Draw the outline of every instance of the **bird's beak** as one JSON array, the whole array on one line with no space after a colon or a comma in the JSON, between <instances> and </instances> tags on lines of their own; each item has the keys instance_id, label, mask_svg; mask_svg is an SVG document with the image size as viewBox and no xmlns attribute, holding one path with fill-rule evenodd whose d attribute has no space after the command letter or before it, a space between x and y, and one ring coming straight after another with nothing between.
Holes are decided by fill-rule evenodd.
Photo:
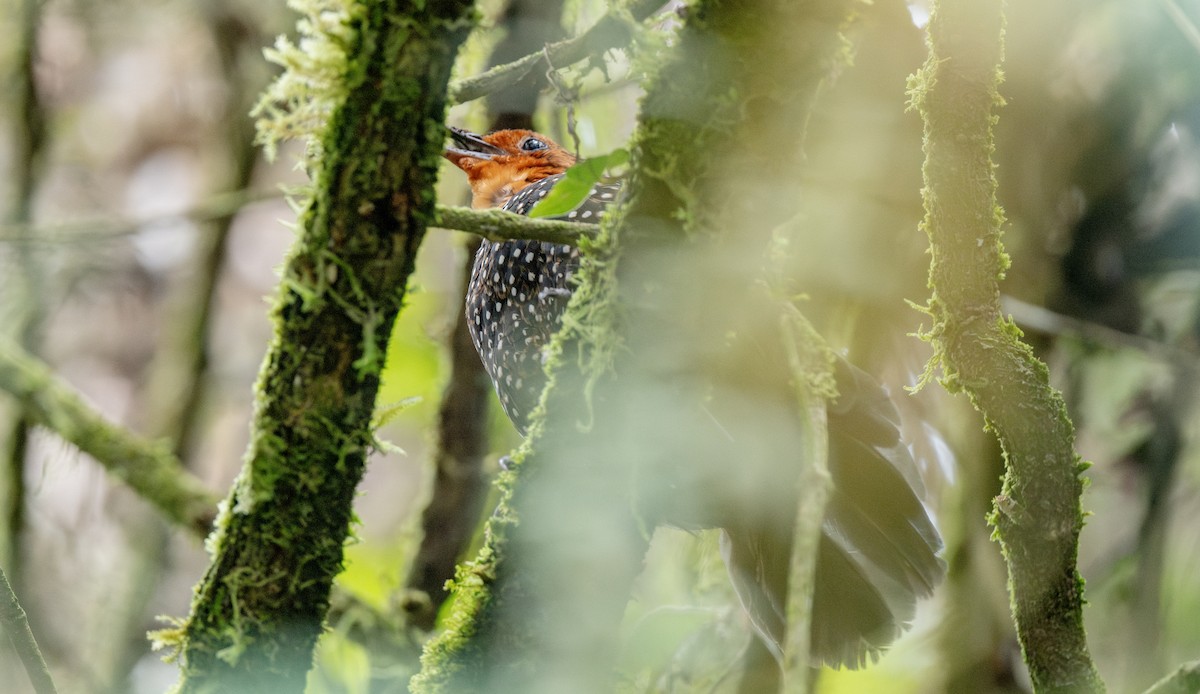
<instances>
[{"instance_id":1,"label":"bird's beak","mask_svg":"<svg viewBox=\"0 0 1200 694\"><path fill-rule=\"evenodd\" d=\"M465 158L489 160L496 156L506 154L505 150L490 144L479 136L459 128L449 127L451 143L444 147L443 156L461 167L459 161Z\"/></svg>"}]
</instances>

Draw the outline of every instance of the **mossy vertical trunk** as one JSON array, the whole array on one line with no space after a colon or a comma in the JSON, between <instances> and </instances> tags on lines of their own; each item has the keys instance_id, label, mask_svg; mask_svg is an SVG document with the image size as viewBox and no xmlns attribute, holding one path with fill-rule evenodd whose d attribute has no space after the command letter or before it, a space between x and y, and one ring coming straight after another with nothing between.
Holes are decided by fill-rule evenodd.
<instances>
[{"instance_id":1,"label":"mossy vertical trunk","mask_svg":"<svg viewBox=\"0 0 1200 694\"><path fill-rule=\"evenodd\" d=\"M470 3L465 0L378 0L345 7L349 27L343 91L319 140L322 160L314 163L314 190L300 218L299 237L286 264L274 314L276 334L260 374L251 442L242 471L224 507L212 548L214 560L196 591L191 615L180 630L159 637L178 641L183 669L180 692L302 692L353 516L352 501L373 439L370 424L388 337L403 300L416 253L433 208L433 187L442 140L446 84L456 49L469 25Z\"/></svg>"},{"instance_id":2,"label":"mossy vertical trunk","mask_svg":"<svg viewBox=\"0 0 1200 694\"><path fill-rule=\"evenodd\" d=\"M1010 594L1020 640L1036 692L1095 692L1103 689L1088 652L1082 621L1083 583L1075 567L1081 526L1082 463L1074 450L1074 431L1061 397L1049 384L1047 369L1021 340L1019 331L1000 311L998 283L1009 263L999 240L1003 217L996 203L992 127L998 105L1003 18L1001 1L943 0L935 4L929 30L930 58L914 82L914 99L925 120L925 228L930 238L932 254L930 312L935 322L930 334L949 389L965 391L999 439L1006 458L1006 476L991 519L1009 568Z\"/></svg>"}]
</instances>

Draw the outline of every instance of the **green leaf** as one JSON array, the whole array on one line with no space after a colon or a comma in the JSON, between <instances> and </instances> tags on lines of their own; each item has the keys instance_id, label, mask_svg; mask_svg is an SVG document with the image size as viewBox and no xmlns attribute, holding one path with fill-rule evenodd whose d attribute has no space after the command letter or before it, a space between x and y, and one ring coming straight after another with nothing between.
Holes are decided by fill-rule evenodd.
<instances>
[{"instance_id":1,"label":"green leaf","mask_svg":"<svg viewBox=\"0 0 1200 694\"><path fill-rule=\"evenodd\" d=\"M608 154L595 157L579 162L568 170L564 178L541 200L530 211L528 216L532 218L561 216L578 207L588 195L595 183L600 180L606 170L623 164L628 161L629 155L628 150L618 149Z\"/></svg>"}]
</instances>

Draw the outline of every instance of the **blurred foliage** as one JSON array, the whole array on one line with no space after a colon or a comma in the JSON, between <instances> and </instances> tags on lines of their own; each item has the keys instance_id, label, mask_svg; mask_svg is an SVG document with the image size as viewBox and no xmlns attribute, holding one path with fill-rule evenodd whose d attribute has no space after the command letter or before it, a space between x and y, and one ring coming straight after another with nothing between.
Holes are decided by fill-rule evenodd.
<instances>
[{"instance_id":1,"label":"blurred foliage","mask_svg":"<svg viewBox=\"0 0 1200 694\"><path fill-rule=\"evenodd\" d=\"M1009 0L1007 73L996 148L1012 266L1005 292L1056 313L1048 323L1014 311L1068 399L1090 469L1080 566L1090 589L1085 616L1097 665L1114 691L1135 691L1200 651L1200 471L1195 367L1200 323L1200 5L1196 0L1066 0L1056 3ZM238 37L242 50L259 52L294 23L282 2L131 0L0 1L0 210L15 209L12 168L21 115L10 108L20 13L38 5L36 84L49 114L45 161L31 201L35 228L80 219L128 219L188 209L229 188L231 131L219 116L227 100L263 89L269 64L233 74L223 70L214 34ZM923 61L922 4L888 1L867 7L852 34L857 58L829 87L809 124L811 177L803 218L807 244L794 270L809 298L805 307L833 343L902 392L928 355L907 336L921 320L900 301L924 297L925 257L920 233L920 122L904 110L904 79ZM28 455L28 559L9 571L63 691L158 692L175 678L142 637L156 614L182 614L207 560L199 544L176 532L165 540L132 522L141 502L51 435L38 432ZM195 270L193 250L210 225L181 218L124 235L28 245L44 272L45 358L107 416L137 429L147 408L145 366L172 316L167 290ZM917 450L925 454L931 502L963 562L973 629L987 654L967 665L937 644L948 595L926 602L914 628L872 668L818 675L820 693L945 692L951 673L975 671L974 691L1022 691L1026 687L1008 626L989 617L992 603L1005 604L1003 575L973 500L995 494L994 452L976 434L979 423L957 402L929 389L900 403ZM378 432L407 453L377 455L360 489L358 542L349 547L339 586L378 612L397 611L406 560L416 550L416 518L428 489L431 430L447 369L443 344L460 304L460 235L431 230L422 250L414 290L393 334L379 406L420 397ZM712 533L658 530L626 616L621 687L628 692L734 691L736 661L751 634L730 590ZM268 337L264 302L289 239L290 209L275 199L247 206L236 215L215 295L196 446L186 463L217 491L227 487L245 447L252 381ZM537 126L587 157L625 146L640 89L626 52L609 52L603 62L558 70L535 115ZM420 635L367 635L335 619L323 640L310 681L312 692L402 691ZM482 24L461 53L458 76L481 71L497 39L502 0L481 3ZM275 163L257 162L251 187L262 192L302 182L298 148L283 146ZM17 315L21 298L8 279L23 270L8 228L0 229L0 319ZM570 34L590 25L606 8L601 0L572 0L562 21ZM520 443L507 421L493 408L493 460ZM485 126L484 106L477 102L454 107L448 120L478 130ZM669 13L640 41L647 52L667 43L676 18ZM0 678L13 693L27 685L9 653L0 651ZM438 190L442 201L460 201L463 182L449 166ZM1152 492L1162 515L1146 530ZM1136 625L1147 619L1156 636L1150 644ZM14 417L12 405L0 397L0 417ZM124 620L133 627L116 635L108 627ZM1116 332L1084 331L1069 319ZM1170 349L1156 353L1132 336Z\"/></svg>"}]
</instances>

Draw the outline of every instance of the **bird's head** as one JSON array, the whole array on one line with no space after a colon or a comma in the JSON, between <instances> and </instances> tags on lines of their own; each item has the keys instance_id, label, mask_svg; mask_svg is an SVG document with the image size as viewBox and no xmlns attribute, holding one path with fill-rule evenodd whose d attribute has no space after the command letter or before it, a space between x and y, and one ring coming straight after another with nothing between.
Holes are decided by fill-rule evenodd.
<instances>
[{"instance_id":1,"label":"bird's head","mask_svg":"<svg viewBox=\"0 0 1200 694\"><path fill-rule=\"evenodd\" d=\"M472 207L479 209L501 206L524 187L550 176L562 173L576 162L576 158L549 138L529 130L499 130L483 137L457 128L450 128L450 143L444 148L443 156L465 172L473 193Z\"/></svg>"}]
</instances>

